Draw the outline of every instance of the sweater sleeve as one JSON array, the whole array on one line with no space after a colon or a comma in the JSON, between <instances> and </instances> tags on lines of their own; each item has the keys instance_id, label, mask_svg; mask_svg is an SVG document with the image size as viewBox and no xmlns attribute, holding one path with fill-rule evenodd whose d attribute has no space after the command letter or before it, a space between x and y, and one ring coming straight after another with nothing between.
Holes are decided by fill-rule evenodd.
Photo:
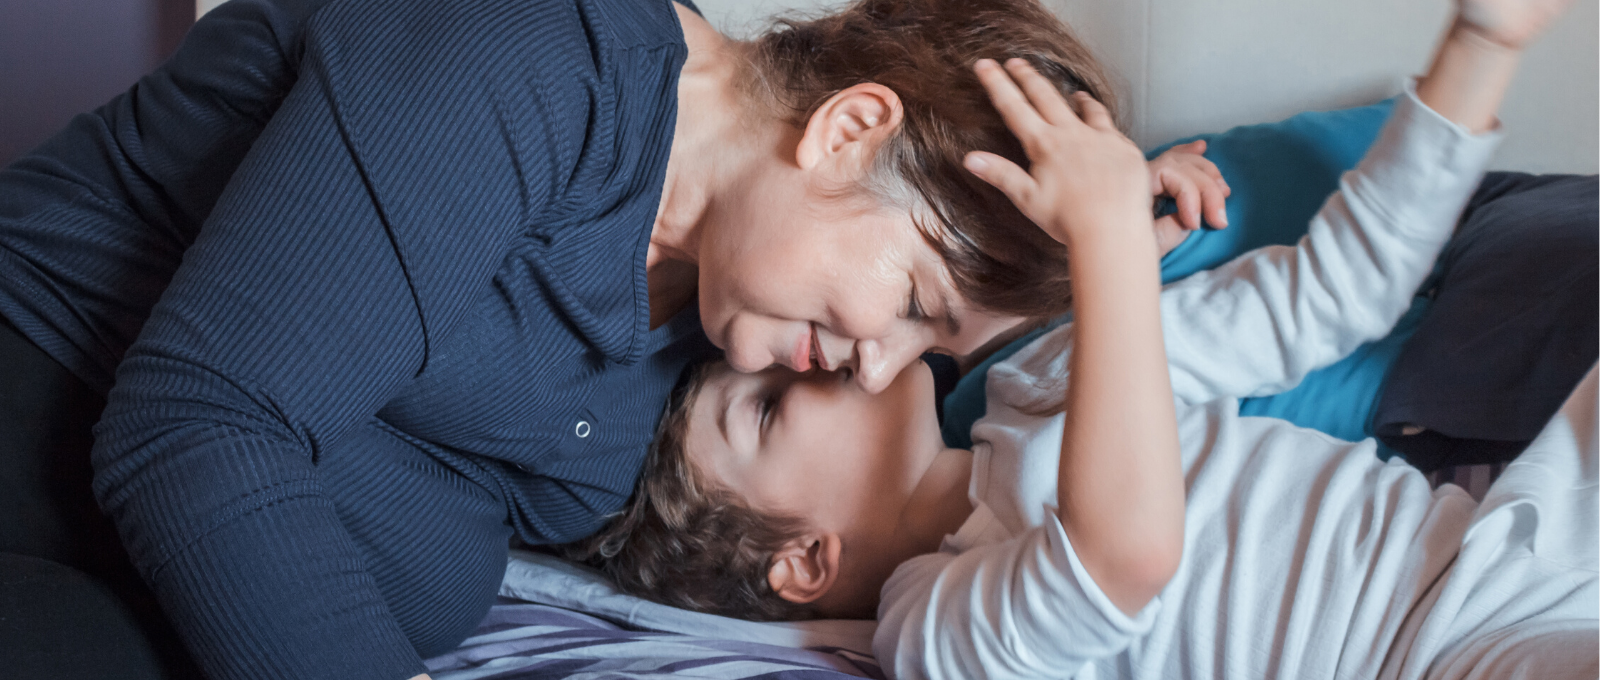
<instances>
[{"instance_id":1,"label":"sweater sleeve","mask_svg":"<svg viewBox=\"0 0 1600 680\"><path fill-rule=\"evenodd\" d=\"M298 69L303 23L326 0L234 0L209 13L192 27L174 57L98 110L75 117L66 128L0 173L0 301L0 313L102 396L111 386L113 374L226 183L291 87Z\"/></svg>"},{"instance_id":2,"label":"sweater sleeve","mask_svg":"<svg viewBox=\"0 0 1600 680\"><path fill-rule=\"evenodd\" d=\"M979 546L958 554L943 552L920 556L899 566L883 589L873 653L897 680L938 680L982 677L1009 680L1071 677L1087 663L1119 653L1151 628L1161 605L1159 597L1129 618L1103 593L1080 563L1057 516L1049 512L1044 524L1008 540Z\"/></svg>"},{"instance_id":3,"label":"sweater sleeve","mask_svg":"<svg viewBox=\"0 0 1600 680\"><path fill-rule=\"evenodd\" d=\"M447 333L504 257L507 243L539 211L556 180L558 146L538 128L556 118L586 122L581 95L565 101L567 116L551 116L550 91L534 66L555 48L586 55L585 47L552 37L560 17L538 24L544 3L345 1L332 3L309 20L300 77L224 191L120 368L95 440L96 494L119 528L130 554L210 678L399 679L425 671L417 653L387 607L320 482L315 467L319 450L369 418L427 363L430 342Z\"/></svg>"},{"instance_id":4,"label":"sweater sleeve","mask_svg":"<svg viewBox=\"0 0 1600 680\"><path fill-rule=\"evenodd\" d=\"M1276 393L1290 389L1312 371L1339 360L1365 342L1384 336L1404 313L1427 274L1499 143L1499 132L1474 135L1422 105L1409 83L1389 122L1362 162L1341 179L1340 188L1315 216L1307 234L1295 247L1279 246L1256 250L1217 268L1173 284L1162 294L1163 324L1175 395L1191 403Z\"/></svg>"}]
</instances>

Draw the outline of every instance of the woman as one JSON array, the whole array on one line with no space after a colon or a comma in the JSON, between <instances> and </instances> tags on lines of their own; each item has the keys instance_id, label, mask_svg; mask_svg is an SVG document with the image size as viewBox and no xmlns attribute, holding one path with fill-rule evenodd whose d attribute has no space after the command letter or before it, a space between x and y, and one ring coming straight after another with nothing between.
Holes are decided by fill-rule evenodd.
<instances>
[{"instance_id":1,"label":"woman","mask_svg":"<svg viewBox=\"0 0 1600 680\"><path fill-rule=\"evenodd\" d=\"M1023 318L1059 314L1066 305L1065 251L959 164L972 148L1024 158L967 68L978 56L1025 55L1069 89L1112 101L1099 67L1055 19L1028 0L1002 1L979 13L959 1L876 0L742 44L725 40L689 8L664 1L236 0L205 18L172 62L6 171L0 218L0 306L13 352L47 376L17 375L10 389L26 401L64 388L80 416L61 445L18 447L19 470L39 469L21 514L64 501L82 509L88 482L52 477L84 461L85 428L107 399L93 438L94 490L136 569L200 666L212 677L408 678L423 672L420 658L452 648L478 621L494 596L510 538L547 544L582 538L627 499L673 379L710 339L739 369L852 367L865 390L878 390L925 349L967 353ZM116 538L82 529L85 518L53 518L60 530L9 540L0 551L72 564L137 593ZM1166 164L1192 229L1203 201L1218 224L1221 190L1198 160ZM14 431L30 416L9 409Z\"/></svg>"}]
</instances>

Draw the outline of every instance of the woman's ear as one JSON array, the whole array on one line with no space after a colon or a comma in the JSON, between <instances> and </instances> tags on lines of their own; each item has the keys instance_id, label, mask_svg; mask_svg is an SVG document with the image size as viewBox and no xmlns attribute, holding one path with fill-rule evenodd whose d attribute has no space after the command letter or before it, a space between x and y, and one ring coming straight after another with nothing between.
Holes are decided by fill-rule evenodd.
<instances>
[{"instance_id":1,"label":"woman's ear","mask_svg":"<svg viewBox=\"0 0 1600 680\"><path fill-rule=\"evenodd\" d=\"M780 597L791 602L802 604L813 602L827 593L835 583L839 574L842 542L838 535L830 533L803 537L790 542L775 555L769 571L769 585Z\"/></svg>"},{"instance_id":2,"label":"woman's ear","mask_svg":"<svg viewBox=\"0 0 1600 680\"><path fill-rule=\"evenodd\" d=\"M878 83L861 83L842 90L828 99L810 116L797 150L796 160L801 169L810 170L824 163L830 163L850 172L863 171L879 145L900 127L903 116L902 103L894 91Z\"/></svg>"}]
</instances>

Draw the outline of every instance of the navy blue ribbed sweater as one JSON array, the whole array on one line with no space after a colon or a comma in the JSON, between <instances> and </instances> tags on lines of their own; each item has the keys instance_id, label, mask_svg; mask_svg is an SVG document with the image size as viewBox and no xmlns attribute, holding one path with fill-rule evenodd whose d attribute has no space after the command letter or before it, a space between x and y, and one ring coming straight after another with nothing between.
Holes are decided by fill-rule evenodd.
<instances>
[{"instance_id":1,"label":"navy blue ribbed sweater","mask_svg":"<svg viewBox=\"0 0 1600 680\"><path fill-rule=\"evenodd\" d=\"M480 620L496 591L511 534L538 544L576 539L595 529L629 494L667 393L686 361L708 349L692 310L651 332L643 261L660 196L676 112L676 80L687 50L668 0L234 0L200 22L173 61L0 174L0 314L88 383L110 393L95 445L96 492L134 559L207 672L219 678L405 678L424 671L419 658L450 649Z\"/></svg>"}]
</instances>

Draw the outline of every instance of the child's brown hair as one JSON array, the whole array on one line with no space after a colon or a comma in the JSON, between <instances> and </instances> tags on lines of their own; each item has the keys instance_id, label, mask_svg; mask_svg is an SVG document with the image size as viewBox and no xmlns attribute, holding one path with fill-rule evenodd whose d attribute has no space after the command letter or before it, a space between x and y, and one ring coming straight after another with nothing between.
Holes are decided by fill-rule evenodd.
<instances>
[{"instance_id":1,"label":"child's brown hair","mask_svg":"<svg viewBox=\"0 0 1600 680\"><path fill-rule=\"evenodd\" d=\"M804 528L798 519L754 510L737 495L706 478L689 459L685 443L690 414L714 362L690 369L688 382L673 395L628 505L595 536L562 547L566 556L599 569L623 591L672 606L752 620L789 620L810 617L807 608L780 598L768 585L768 569L777 550Z\"/></svg>"}]
</instances>

